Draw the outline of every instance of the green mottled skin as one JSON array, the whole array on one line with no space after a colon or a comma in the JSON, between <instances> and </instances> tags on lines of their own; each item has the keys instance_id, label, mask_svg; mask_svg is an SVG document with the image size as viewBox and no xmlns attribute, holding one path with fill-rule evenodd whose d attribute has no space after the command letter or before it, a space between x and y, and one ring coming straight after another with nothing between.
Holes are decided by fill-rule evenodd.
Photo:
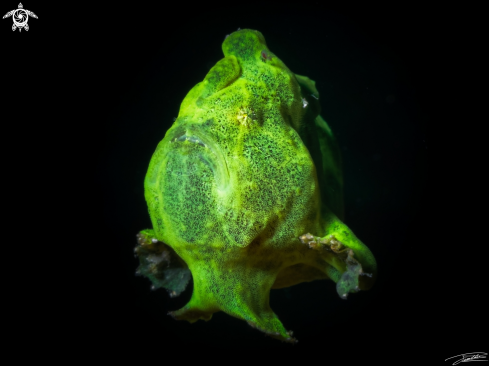
<instances>
[{"instance_id":1,"label":"green mottled skin","mask_svg":"<svg viewBox=\"0 0 489 366\"><path fill-rule=\"evenodd\" d=\"M182 102L178 117L158 146L151 160L145 181L145 195L154 229L141 232L136 250L141 260L140 272L149 277L156 287L166 287L175 296L181 292L188 280L178 280L190 271L194 284L192 298L186 306L171 313L176 318L193 322L199 319L209 320L214 312L223 311L240 319L278 339L294 342L291 332L287 332L269 306L269 292L271 288L280 288L315 279L329 278L336 282L339 295L344 298L351 292L369 288L376 278L376 262L371 252L342 221L342 182L339 152L331 131L319 114L319 95L312 80L292 73L268 48L261 33L253 30L241 30L228 35L222 46L225 57L210 70L205 79L193 88ZM169 262L177 272L166 272Z\"/></svg>"}]
</instances>

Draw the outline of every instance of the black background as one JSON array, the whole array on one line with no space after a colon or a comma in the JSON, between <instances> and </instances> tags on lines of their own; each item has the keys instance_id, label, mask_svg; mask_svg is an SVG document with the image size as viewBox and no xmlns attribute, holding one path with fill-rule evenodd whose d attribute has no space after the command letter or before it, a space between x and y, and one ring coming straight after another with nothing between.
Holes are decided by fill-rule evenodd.
<instances>
[{"instance_id":1,"label":"black background","mask_svg":"<svg viewBox=\"0 0 489 366\"><path fill-rule=\"evenodd\" d=\"M219 347L317 352L327 362L329 358L358 358L367 362L401 353L416 361L421 353L437 362L464 352L482 351L475 328L487 326L481 315L488 302L477 297L484 277L474 275L469 283L452 262L441 258L451 242L445 238L451 224L437 221L437 212L445 210L433 202L436 188L429 184L434 173L433 152L433 132L439 125L440 70L447 40L446 25L436 11L385 7L342 10L326 9L317 2L303 2L280 6L265 2L224 5L201 4L197 11L189 4L176 8L139 4L80 8L71 22L59 22L59 13L49 12L38 5L23 3L40 17L29 20L30 32L11 32L11 20L4 19L0 33L10 57L3 57L8 74L2 89L11 96L3 105L23 113L23 124L13 124L11 134L32 159L30 165L49 194L37 194L36 209L42 207L37 224L47 232L33 248L47 259L36 273L49 280L51 292L34 280L33 291L43 295L54 324L58 318L71 339L92 349L120 352L128 347L143 354ZM347 301L340 300L331 281L317 281L270 292L271 306L286 328L292 330L300 343L292 346L269 338L229 315L217 312L209 322L186 323L173 320L165 313L180 308L191 298L191 285L180 297L170 300L165 290L151 291L149 280L133 275L138 264L133 255L137 232L151 225L144 198L143 179L153 151L171 125L187 92L222 58L221 44L225 36L239 28L259 29L271 50L294 72L314 79L320 95L322 114L339 140L344 164L346 223L375 254L379 270L378 282L370 291L350 295ZM4 159L15 176L23 172L16 159ZM31 189L33 183L23 180L21 186ZM5 135L4 153L11 151ZM38 244L47 243L49 256ZM55 219L42 226L44 217ZM60 246L53 250L53 239Z\"/></svg>"}]
</instances>

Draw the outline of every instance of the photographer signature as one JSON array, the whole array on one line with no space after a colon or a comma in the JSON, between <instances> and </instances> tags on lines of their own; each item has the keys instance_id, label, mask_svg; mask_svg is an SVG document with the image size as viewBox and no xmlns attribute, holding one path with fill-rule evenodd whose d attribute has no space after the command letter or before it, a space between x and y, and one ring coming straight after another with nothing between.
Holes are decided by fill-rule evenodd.
<instances>
[{"instance_id":1,"label":"photographer signature","mask_svg":"<svg viewBox=\"0 0 489 366\"><path fill-rule=\"evenodd\" d=\"M489 361L487 360L483 360L480 358L486 358L487 353L483 352L472 352L470 353L462 354L450 357L445 360L446 361L455 357L459 357L461 356L462 358L455 361L452 365L456 365L460 363L460 362L481 361Z\"/></svg>"}]
</instances>

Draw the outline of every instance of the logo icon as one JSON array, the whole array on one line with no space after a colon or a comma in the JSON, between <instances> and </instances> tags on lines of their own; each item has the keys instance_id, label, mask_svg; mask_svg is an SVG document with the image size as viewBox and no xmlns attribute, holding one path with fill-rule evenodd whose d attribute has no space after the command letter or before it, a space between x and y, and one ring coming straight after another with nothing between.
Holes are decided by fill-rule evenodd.
<instances>
[{"instance_id":1,"label":"logo icon","mask_svg":"<svg viewBox=\"0 0 489 366\"><path fill-rule=\"evenodd\" d=\"M18 27L19 33L23 27L26 31L28 31L29 27L27 23L28 21L29 16L33 17L37 19L38 17L32 12L23 8L23 4L19 3L18 8L9 12L3 16L3 19L12 16L14 25L13 23L12 30L15 31Z\"/></svg>"}]
</instances>

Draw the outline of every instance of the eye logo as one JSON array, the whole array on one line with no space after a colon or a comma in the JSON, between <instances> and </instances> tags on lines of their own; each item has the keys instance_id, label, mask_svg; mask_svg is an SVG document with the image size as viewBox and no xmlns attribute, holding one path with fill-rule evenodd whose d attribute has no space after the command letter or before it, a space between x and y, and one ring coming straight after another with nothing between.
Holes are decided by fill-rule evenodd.
<instances>
[{"instance_id":1,"label":"eye logo","mask_svg":"<svg viewBox=\"0 0 489 366\"><path fill-rule=\"evenodd\" d=\"M19 33L23 27L27 31L29 30L29 26L27 24L29 16L33 17L37 19L38 17L32 12L23 8L23 4L19 3L18 8L9 12L3 16L3 19L12 16L14 24L13 23L12 30L15 31L18 27Z\"/></svg>"}]
</instances>

